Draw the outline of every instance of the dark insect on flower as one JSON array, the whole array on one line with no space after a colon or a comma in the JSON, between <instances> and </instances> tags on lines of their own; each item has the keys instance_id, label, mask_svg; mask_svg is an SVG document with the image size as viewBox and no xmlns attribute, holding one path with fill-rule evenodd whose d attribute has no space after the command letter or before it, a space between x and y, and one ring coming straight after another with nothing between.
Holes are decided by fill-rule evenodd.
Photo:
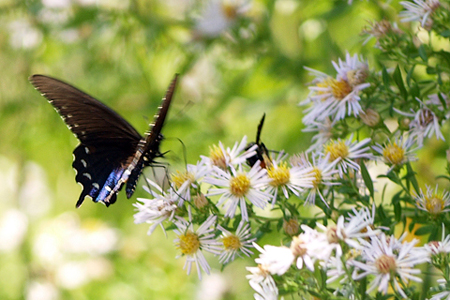
<instances>
[{"instance_id":1,"label":"dark insect on flower","mask_svg":"<svg viewBox=\"0 0 450 300\"><path fill-rule=\"evenodd\" d=\"M270 163L271 162L268 150L264 144L260 140L261 133L263 125L264 125L265 117L265 113L264 113L257 128L256 142L252 142L247 145L246 150L247 150L254 146L255 145L257 145L256 151L255 155L248 158L247 157L247 161L248 165L253 166L259 161L262 168L266 168Z\"/></svg>"},{"instance_id":2,"label":"dark insect on flower","mask_svg":"<svg viewBox=\"0 0 450 300\"><path fill-rule=\"evenodd\" d=\"M118 193L126 182L126 194L129 199L134 192L137 181L144 167L153 165L155 158L162 157L159 147L163 137L161 132L176 86L178 75L176 75L171 83L159 109L154 118L154 122L143 138L129 123L113 110L94 98L74 87L62 81L43 75L32 75L29 80L35 87L55 108L69 128L79 140L80 144L74 150L74 161L72 165L77 173L75 179L84 187L76 204L78 208L87 196L91 197L94 202L103 202L107 207L116 201Z\"/></svg>"}]
</instances>

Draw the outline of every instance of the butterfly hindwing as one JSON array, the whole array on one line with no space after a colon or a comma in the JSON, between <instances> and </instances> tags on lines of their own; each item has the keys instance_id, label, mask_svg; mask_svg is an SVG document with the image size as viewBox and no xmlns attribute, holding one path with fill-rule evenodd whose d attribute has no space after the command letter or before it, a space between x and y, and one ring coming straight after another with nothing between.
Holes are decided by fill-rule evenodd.
<instances>
[{"instance_id":1,"label":"butterfly hindwing","mask_svg":"<svg viewBox=\"0 0 450 300\"><path fill-rule=\"evenodd\" d=\"M77 208L81 205L85 197L89 196L96 202L103 202L108 206L116 201L117 194L127 180L127 193L128 199L133 194L136 183L144 167L150 165L155 157L161 156L159 145L162 139L161 131L175 87L177 75L173 81L164 99L149 133L143 138L129 123L113 110L94 98L74 87L59 80L42 75L34 75L30 77L31 83L45 96L58 112L70 129L80 141L80 145L74 150L74 159L73 166L77 173L76 181L82 185L83 189L77 204Z\"/></svg>"}]
</instances>

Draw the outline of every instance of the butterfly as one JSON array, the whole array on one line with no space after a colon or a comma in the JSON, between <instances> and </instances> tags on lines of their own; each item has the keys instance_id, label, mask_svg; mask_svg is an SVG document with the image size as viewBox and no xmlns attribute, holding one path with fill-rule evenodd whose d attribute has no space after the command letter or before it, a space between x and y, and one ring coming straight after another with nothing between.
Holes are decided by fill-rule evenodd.
<instances>
[{"instance_id":1,"label":"butterfly","mask_svg":"<svg viewBox=\"0 0 450 300\"><path fill-rule=\"evenodd\" d=\"M73 167L76 171L76 182L80 183L83 188L80 196L76 204L77 209L88 195L95 202L101 202L108 206L116 202L118 193L126 182L126 194L129 199L134 192L137 181L144 167L151 166L154 162L155 158L162 157L159 147L163 137L161 132L177 84L178 74L174 77L147 133L143 137L123 118L113 110L101 102L71 85L57 79L42 75L32 75L29 79L34 86L54 107L69 128L80 142L73 152L74 156Z\"/></svg>"},{"instance_id":2,"label":"butterfly","mask_svg":"<svg viewBox=\"0 0 450 300\"><path fill-rule=\"evenodd\" d=\"M261 165L262 168L266 168L266 167L270 162L270 157L268 151L268 150L264 144L264 143L260 142L260 137L263 125L264 125L265 117L265 113L264 113L257 128L256 142L252 142L247 145L246 150L247 150L254 146L255 145L257 145L256 152L256 154L248 158L247 157L247 161L248 165L253 166L255 165L257 161L259 161Z\"/></svg>"}]
</instances>

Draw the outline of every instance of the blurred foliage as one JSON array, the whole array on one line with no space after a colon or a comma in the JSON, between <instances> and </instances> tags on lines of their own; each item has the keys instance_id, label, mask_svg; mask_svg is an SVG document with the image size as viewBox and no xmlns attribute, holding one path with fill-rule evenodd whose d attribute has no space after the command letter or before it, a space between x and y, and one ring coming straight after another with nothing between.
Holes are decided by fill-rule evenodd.
<instances>
[{"instance_id":1,"label":"blurred foliage","mask_svg":"<svg viewBox=\"0 0 450 300\"><path fill-rule=\"evenodd\" d=\"M309 94L305 84L310 81L303 67L308 66L326 72L332 70L331 61L343 56L346 50L370 57L373 43L362 47L361 29L372 19L380 20L388 14L392 19L395 12L380 2L357 1L350 7L346 1L316 0L303 1L285 0L266 0L252 1L249 10L224 32L215 37L205 37L194 33L193 28L207 1L163 0L98 1L80 0L54 0L32 1L0 0L0 128L0 220L0 299L34 299L29 291L37 284L48 297L39 299L196 299L202 284L195 275L187 276L183 270L183 261L174 259L177 254L171 239L157 231L149 239L146 234L147 226L133 224L133 202L121 194L118 203L108 208L88 201L77 211L74 207L81 189L75 182L71 153L78 142L44 98L37 93L27 79L31 74L43 74L59 78L93 95L121 114L140 132L145 132L174 73L181 73L181 82L163 132L166 138L162 145L162 151L170 150L165 161L171 166L183 166L186 162L195 163L200 154L207 155L209 146L221 141L230 146L244 135L254 138L259 120L264 112L267 116L262 138L268 148L294 153L308 148L311 135L302 133L302 109L296 105ZM67 223L73 232L93 233L103 226L114 229L117 241L106 253L74 252L61 245L53 247L53 234ZM245 259L221 273L226 283L225 299L249 299L253 294L245 278ZM63 264L103 258L100 267L85 267L80 274L104 272L82 284L71 286L64 283ZM8 211L18 213L23 222L13 215L12 222L5 222ZM47 264L41 253L55 257L54 264ZM21 241L9 247L1 243L10 243L9 237ZM139 187L133 197L142 197L146 194ZM67 272L76 277L77 272ZM50 252L60 250L63 254Z\"/></svg>"}]
</instances>

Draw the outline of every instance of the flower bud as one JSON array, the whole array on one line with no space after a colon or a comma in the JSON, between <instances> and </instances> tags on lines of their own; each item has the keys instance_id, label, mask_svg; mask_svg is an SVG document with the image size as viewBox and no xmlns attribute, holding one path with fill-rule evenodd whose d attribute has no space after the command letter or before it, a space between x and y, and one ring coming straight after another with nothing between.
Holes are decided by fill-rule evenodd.
<instances>
[{"instance_id":1,"label":"flower bud","mask_svg":"<svg viewBox=\"0 0 450 300\"><path fill-rule=\"evenodd\" d=\"M366 109L363 113L360 114L361 121L365 124L370 127L373 127L377 125L380 121L380 116L375 110L368 108L370 109Z\"/></svg>"}]
</instances>

